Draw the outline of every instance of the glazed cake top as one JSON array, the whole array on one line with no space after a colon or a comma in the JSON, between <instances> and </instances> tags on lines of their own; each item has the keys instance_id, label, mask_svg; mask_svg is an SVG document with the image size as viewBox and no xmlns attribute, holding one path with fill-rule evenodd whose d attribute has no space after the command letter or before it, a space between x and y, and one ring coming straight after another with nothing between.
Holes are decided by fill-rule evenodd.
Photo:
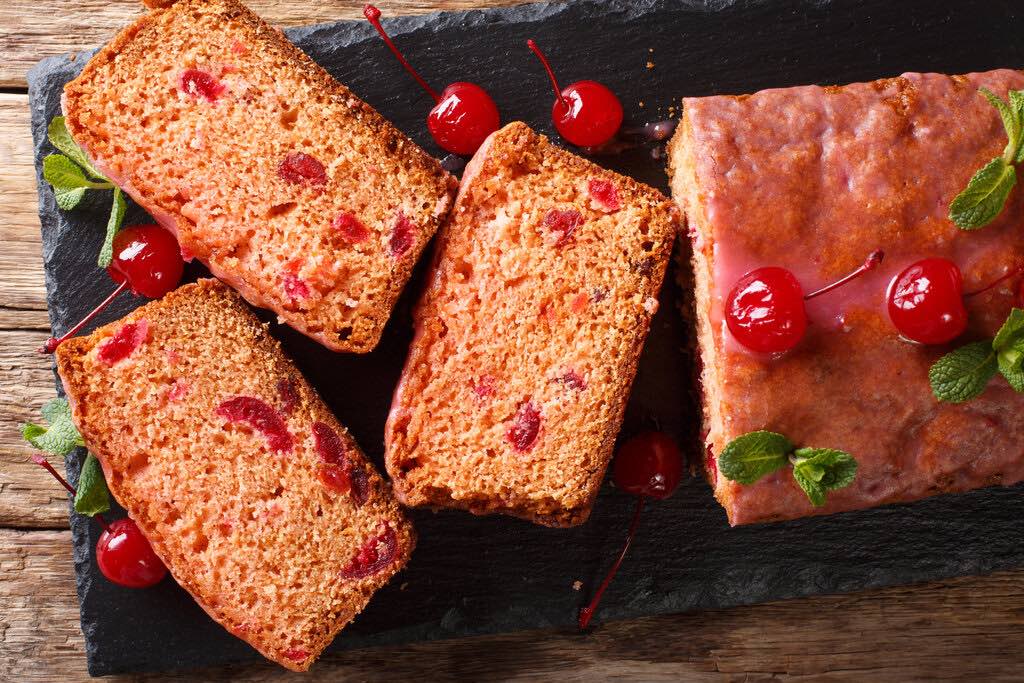
<instances>
[{"instance_id":1,"label":"glazed cake top","mask_svg":"<svg viewBox=\"0 0 1024 683\"><path fill-rule=\"evenodd\" d=\"M747 487L717 477L716 492L735 524L857 508L1000 483L1024 479L1024 399L998 377L981 397L960 406L936 401L926 376L933 361L965 340L993 335L1012 307L1018 277L966 302L971 322L966 336L950 345L925 347L901 341L885 310L887 284L906 266L925 257L947 257L961 267L966 292L983 288L1024 261L1024 199L1016 189L998 219L980 231L961 231L948 218L949 205L977 169L1001 153L1007 140L997 112L977 90L984 86L1004 98L1008 89L1024 89L1024 74L1009 69L962 76L916 74L840 87L803 87L768 90L752 95L684 99L684 123L671 148L675 197L685 198L698 269L707 268L706 318L702 341L705 362L715 362L714 373L704 372L706 397L717 401L707 440L715 454L739 434L764 428L786 434L795 444L843 449L858 458L859 472L851 487L830 493L826 507L814 510L786 468ZM723 301L739 277L760 266L784 266L810 291L854 270L875 248L886 251L882 266L842 289L808 302L809 332L796 349L776 359L751 354L731 338L723 318Z\"/></svg>"}]
</instances>

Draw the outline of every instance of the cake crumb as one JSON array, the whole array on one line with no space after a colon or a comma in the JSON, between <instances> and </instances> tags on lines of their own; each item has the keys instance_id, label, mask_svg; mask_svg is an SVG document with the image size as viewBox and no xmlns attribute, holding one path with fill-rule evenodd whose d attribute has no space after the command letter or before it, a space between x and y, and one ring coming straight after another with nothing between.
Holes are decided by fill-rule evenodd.
<instances>
[{"instance_id":1,"label":"cake crumb","mask_svg":"<svg viewBox=\"0 0 1024 683\"><path fill-rule=\"evenodd\" d=\"M653 61L648 60L646 63L646 68L649 70L654 68L655 64Z\"/></svg>"},{"instance_id":2,"label":"cake crumb","mask_svg":"<svg viewBox=\"0 0 1024 683\"><path fill-rule=\"evenodd\" d=\"M639 108L643 109L645 106L644 100L643 102L642 100L638 102L638 104Z\"/></svg>"},{"instance_id":3,"label":"cake crumb","mask_svg":"<svg viewBox=\"0 0 1024 683\"><path fill-rule=\"evenodd\" d=\"M580 591L582 587L582 581L578 580L575 580L572 585L572 589L575 591Z\"/></svg>"}]
</instances>

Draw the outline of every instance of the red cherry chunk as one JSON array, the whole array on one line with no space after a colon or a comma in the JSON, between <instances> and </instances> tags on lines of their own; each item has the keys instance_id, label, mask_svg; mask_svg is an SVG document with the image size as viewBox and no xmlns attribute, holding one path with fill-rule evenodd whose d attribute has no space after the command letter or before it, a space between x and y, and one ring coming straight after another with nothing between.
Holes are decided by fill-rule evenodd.
<instances>
[{"instance_id":1,"label":"red cherry chunk","mask_svg":"<svg viewBox=\"0 0 1024 683\"><path fill-rule=\"evenodd\" d=\"M322 422L313 422L312 429L316 449L322 464L319 474L320 480L331 489L341 493L350 493L358 508L369 499L369 483L368 476L362 468L354 466L349 456L349 450L337 432L330 426Z\"/></svg>"},{"instance_id":2,"label":"red cherry chunk","mask_svg":"<svg viewBox=\"0 0 1024 683\"><path fill-rule=\"evenodd\" d=\"M184 263L177 240L169 231L157 225L137 225L124 228L117 233L113 241L113 257L107 272L116 283L121 284L127 278L130 287L135 294L149 298L158 298L177 287L183 275Z\"/></svg>"},{"instance_id":3,"label":"red cherry chunk","mask_svg":"<svg viewBox=\"0 0 1024 683\"><path fill-rule=\"evenodd\" d=\"M717 465L717 458L714 453L711 443L706 445L705 458L706 470L710 478L710 482L714 487L717 483L717 478L718 474Z\"/></svg>"},{"instance_id":4,"label":"red cherry chunk","mask_svg":"<svg viewBox=\"0 0 1024 683\"><path fill-rule=\"evenodd\" d=\"M236 396L221 403L215 410L215 414L231 423L243 423L258 431L266 438L268 445L272 451L280 453L288 453L292 451L293 445L293 438L282 416L272 407L260 399L248 396Z\"/></svg>"},{"instance_id":5,"label":"red cherry chunk","mask_svg":"<svg viewBox=\"0 0 1024 683\"><path fill-rule=\"evenodd\" d=\"M285 650L282 654L285 658L293 661L300 662L309 658L310 654L307 650L300 648L290 648Z\"/></svg>"},{"instance_id":6,"label":"red cherry chunk","mask_svg":"<svg viewBox=\"0 0 1024 683\"><path fill-rule=\"evenodd\" d=\"M585 389L587 386L586 379L574 370L570 370L554 380L574 390L580 391Z\"/></svg>"},{"instance_id":7,"label":"red cherry chunk","mask_svg":"<svg viewBox=\"0 0 1024 683\"><path fill-rule=\"evenodd\" d=\"M751 350L763 353L780 353L795 347L803 337L807 326L807 319L802 288L794 275L788 270L778 267L763 267L744 275L736 284L727 299L725 315L728 328L739 343Z\"/></svg>"},{"instance_id":8,"label":"red cherry chunk","mask_svg":"<svg viewBox=\"0 0 1024 683\"><path fill-rule=\"evenodd\" d=\"M137 321L126 323L111 337L104 341L98 348L97 355L99 360L109 366L113 366L130 355L148 339L148 322L145 318Z\"/></svg>"},{"instance_id":9,"label":"red cherry chunk","mask_svg":"<svg viewBox=\"0 0 1024 683\"><path fill-rule=\"evenodd\" d=\"M552 118L555 126L561 136L574 145L581 147L597 147L609 141L618 132L623 120L623 109L618 99L610 89L598 82L590 80L583 80L572 84L561 91L561 98L556 99L552 109Z\"/></svg>"},{"instance_id":10,"label":"red cherry chunk","mask_svg":"<svg viewBox=\"0 0 1024 683\"><path fill-rule=\"evenodd\" d=\"M472 155L490 134L497 130L500 124L500 116L496 105L488 93L477 84L466 82L456 82L447 86L428 115L427 126L438 145L449 152L465 156Z\"/></svg>"},{"instance_id":11,"label":"red cherry chunk","mask_svg":"<svg viewBox=\"0 0 1024 683\"><path fill-rule=\"evenodd\" d=\"M526 400L519 407L506 431L506 437L516 451L527 452L532 448L537 439L540 430L542 418L538 409L530 400Z\"/></svg>"},{"instance_id":12,"label":"red cherry chunk","mask_svg":"<svg viewBox=\"0 0 1024 683\"><path fill-rule=\"evenodd\" d=\"M280 400L281 410L285 415L291 415L298 405L300 399L293 383L289 378L281 378L277 384L277 388Z\"/></svg>"},{"instance_id":13,"label":"red cherry chunk","mask_svg":"<svg viewBox=\"0 0 1024 683\"><path fill-rule=\"evenodd\" d=\"M560 248L572 241L575 233L578 228L583 222L583 218L579 211L572 209L563 210L559 209L550 209L545 215L543 221L544 228L558 235L555 246Z\"/></svg>"},{"instance_id":14,"label":"red cherry chunk","mask_svg":"<svg viewBox=\"0 0 1024 683\"><path fill-rule=\"evenodd\" d=\"M146 588L158 583L167 575L167 569L161 560L157 557L149 543L132 519L124 518L112 522L101 534L96 547L96 560L101 571L106 578L119 585L132 588Z\"/></svg>"},{"instance_id":15,"label":"red cherry chunk","mask_svg":"<svg viewBox=\"0 0 1024 683\"><path fill-rule=\"evenodd\" d=\"M888 292L888 311L891 321L903 337L922 344L944 344L958 337L966 330L968 317L963 297L963 280L961 272L956 264L944 258L926 258L911 265L898 274L890 284Z\"/></svg>"},{"instance_id":16,"label":"red cherry chunk","mask_svg":"<svg viewBox=\"0 0 1024 683\"><path fill-rule=\"evenodd\" d=\"M621 201L617 187L613 182L601 179L592 179L588 181L587 190L590 197L599 208L606 213L612 213L621 209Z\"/></svg>"},{"instance_id":17,"label":"red cherry chunk","mask_svg":"<svg viewBox=\"0 0 1024 683\"><path fill-rule=\"evenodd\" d=\"M349 244L356 244L365 241L370 235L370 231L354 214L347 212L342 212L332 221L332 227L342 239Z\"/></svg>"},{"instance_id":18,"label":"red cherry chunk","mask_svg":"<svg viewBox=\"0 0 1024 683\"><path fill-rule=\"evenodd\" d=\"M314 186L321 186L326 184L328 179L325 168L321 162L315 158L302 152L296 152L287 155L280 163L278 167L278 174L282 179L291 184L306 184Z\"/></svg>"},{"instance_id":19,"label":"red cherry chunk","mask_svg":"<svg viewBox=\"0 0 1024 683\"><path fill-rule=\"evenodd\" d=\"M310 290L308 285L304 280L294 273L286 272L282 276L282 286L285 294L289 300L294 301L303 300L309 298L310 294Z\"/></svg>"},{"instance_id":20,"label":"red cherry chunk","mask_svg":"<svg viewBox=\"0 0 1024 683\"><path fill-rule=\"evenodd\" d=\"M397 216L393 227L389 245L392 256L396 258L400 258L412 247L415 240L416 230L416 226L404 213L400 211Z\"/></svg>"},{"instance_id":21,"label":"red cherry chunk","mask_svg":"<svg viewBox=\"0 0 1024 683\"><path fill-rule=\"evenodd\" d=\"M195 100L204 99L208 102L213 103L227 90L226 86L210 73L196 68L187 68L179 75L179 88Z\"/></svg>"},{"instance_id":22,"label":"red cherry chunk","mask_svg":"<svg viewBox=\"0 0 1024 683\"><path fill-rule=\"evenodd\" d=\"M356 555L340 572L341 577L347 579L361 579L380 572L392 563L397 553L397 538L395 532L387 522L383 522L377 535L366 540Z\"/></svg>"},{"instance_id":23,"label":"red cherry chunk","mask_svg":"<svg viewBox=\"0 0 1024 683\"><path fill-rule=\"evenodd\" d=\"M664 433L651 431L642 433L626 441L619 449L613 464L613 479L617 487L628 493L662 499L669 497L676 489L682 477L683 465L683 458L674 440Z\"/></svg>"},{"instance_id":24,"label":"red cherry chunk","mask_svg":"<svg viewBox=\"0 0 1024 683\"><path fill-rule=\"evenodd\" d=\"M485 373L475 382L471 383L471 389L477 398L482 400L494 396L496 392L496 381L494 377Z\"/></svg>"}]
</instances>

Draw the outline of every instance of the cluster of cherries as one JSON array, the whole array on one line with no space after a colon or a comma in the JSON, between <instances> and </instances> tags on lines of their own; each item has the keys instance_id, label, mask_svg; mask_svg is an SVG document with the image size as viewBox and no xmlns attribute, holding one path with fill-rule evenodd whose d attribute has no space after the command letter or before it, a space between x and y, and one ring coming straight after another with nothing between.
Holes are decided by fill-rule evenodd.
<instances>
[{"instance_id":1,"label":"cluster of cherries","mask_svg":"<svg viewBox=\"0 0 1024 683\"><path fill-rule=\"evenodd\" d=\"M382 27L380 10L368 3L364 8L364 16L374 27L403 67L436 103L427 116L427 128L439 146L449 152L463 156L472 155L489 135L499 128L500 122L499 111L492 97L479 85L463 81L451 83L439 95L417 72L398 49ZM590 80L577 81L564 88L560 88L550 64L532 38L527 44L540 60L551 81L556 97L552 110L552 120L560 135L572 144L586 148L599 147L610 141L618 131L623 119L623 109L617 97L603 84Z\"/></svg>"},{"instance_id":2,"label":"cluster of cherries","mask_svg":"<svg viewBox=\"0 0 1024 683\"><path fill-rule=\"evenodd\" d=\"M885 255L879 250L870 254L863 265L839 280L806 295L793 272L774 266L758 268L746 274L735 284L726 301L725 312L727 326L734 338L745 347L755 352L774 354L789 351L801 341L807 329L806 301L837 289L877 267ZM931 257L913 263L898 274L890 283L887 293L887 308L891 321L904 338L917 343L929 345L945 344L960 336L967 329L968 317L964 298L979 294L1020 273L1021 269L1014 269L980 290L964 294L962 273L956 264L945 258ZM1023 284L1017 300L1024 300Z\"/></svg>"}]
</instances>

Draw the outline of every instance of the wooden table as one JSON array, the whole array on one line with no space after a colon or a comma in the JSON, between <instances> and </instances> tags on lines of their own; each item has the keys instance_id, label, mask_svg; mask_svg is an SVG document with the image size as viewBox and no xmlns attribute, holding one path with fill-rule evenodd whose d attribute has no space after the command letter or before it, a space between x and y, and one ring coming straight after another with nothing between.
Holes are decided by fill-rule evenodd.
<instances>
[{"instance_id":1,"label":"wooden table","mask_svg":"<svg viewBox=\"0 0 1024 683\"><path fill-rule=\"evenodd\" d=\"M1024 635L1024 570L843 596L813 598L751 607L605 624L586 638L570 632L534 632L350 652L324 658L309 678L396 681L425 676L429 680L602 680L611 678L649 680L763 680L779 678L891 681L951 679L1023 680L1020 638ZM50 360L33 352L48 335L25 73L41 57L99 45L142 10L134 0L1 0L0 5L0 419L0 681L66 681L87 678L73 574L67 500L49 476L31 463L20 435L19 423L37 418L40 405L55 394ZM249 4L275 25L295 25L361 16L361 3L353 0L250 0ZM410 13L510 3L514 0L381 0L389 13ZM275 665L256 665L202 673L206 680L264 681L288 676ZM197 680L194 674L171 677L125 677L119 680Z\"/></svg>"}]
</instances>

